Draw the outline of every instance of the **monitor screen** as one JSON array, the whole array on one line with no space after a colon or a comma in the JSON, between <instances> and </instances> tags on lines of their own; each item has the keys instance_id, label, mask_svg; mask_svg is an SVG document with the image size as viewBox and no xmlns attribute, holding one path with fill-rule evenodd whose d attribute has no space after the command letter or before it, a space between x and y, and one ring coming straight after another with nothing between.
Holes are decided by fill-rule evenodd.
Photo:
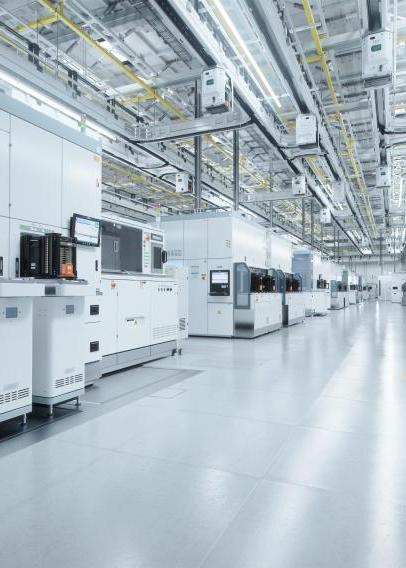
<instances>
[{"instance_id":1,"label":"monitor screen","mask_svg":"<svg viewBox=\"0 0 406 568\"><path fill-rule=\"evenodd\" d=\"M97 247L100 243L100 220L76 214L72 217L72 223L71 236L77 239L77 243L89 246L93 246Z\"/></svg>"},{"instance_id":2,"label":"monitor screen","mask_svg":"<svg viewBox=\"0 0 406 568\"><path fill-rule=\"evenodd\" d=\"M229 282L229 271L211 271L211 280L213 284L228 284Z\"/></svg>"}]
</instances>

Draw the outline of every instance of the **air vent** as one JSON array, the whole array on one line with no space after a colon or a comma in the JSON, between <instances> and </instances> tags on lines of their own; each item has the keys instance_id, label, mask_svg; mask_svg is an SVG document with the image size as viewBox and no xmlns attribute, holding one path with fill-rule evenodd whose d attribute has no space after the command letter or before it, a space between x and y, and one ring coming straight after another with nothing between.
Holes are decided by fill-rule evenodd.
<instances>
[{"instance_id":1,"label":"air vent","mask_svg":"<svg viewBox=\"0 0 406 568\"><path fill-rule=\"evenodd\" d=\"M74 375L62 378L55 381L55 388L61 388L72 385L78 383L83 382L83 374L76 374L78 375Z\"/></svg>"},{"instance_id":2,"label":"air vent","mask_svg":"<svg viewBox=\"0 0 406 568\"><path fill-rule=\"evenodd\" d=\"M180 318L179 321L179 330L181 331L185 331L186 329L186 318Z\"/></svg>"},{"instance_id":3,"label":"air vent","mask_svg":"<svg viewBox=\"0 0 406 568\"><path fill-rule=\"evenodd\" d=\"M5 393L0 394L0 405L5 404L26 398L30 397L30 388L27 387L22 389L10 391Z\"/></svg>"},{"instance_id":4,"label":"air vent","mask_svg":"<svg viewBox=\"0 0 406 568\"><path fill-rule=\"evenodd\" d=\"M177 334L177 325L169 325L167 326L163 326L157 327L153 329L153 339L161 339L166 337L170 337Z\"/></svg>"}]
</instances>

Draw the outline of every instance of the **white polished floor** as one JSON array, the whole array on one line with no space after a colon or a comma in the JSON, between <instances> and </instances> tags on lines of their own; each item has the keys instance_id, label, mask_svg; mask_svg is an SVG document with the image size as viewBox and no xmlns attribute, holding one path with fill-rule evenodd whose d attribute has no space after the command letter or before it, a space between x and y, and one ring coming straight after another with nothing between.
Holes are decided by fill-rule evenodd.
<instances>
[{"instance_id":1,"label":"white polished floor","mask_svg":"<svg viewBox=\"0 0 406 568\"><path fill-rule=\"evenodd\" d=\"M6 568L310 568L404 568L406 564L406 307L372 302L330 314L255 340L189 339L182 357L164 360L103 379L96 388L89 391L82 412L47 427L0 444L0 566Z\"/></svg>"}]
</instances>

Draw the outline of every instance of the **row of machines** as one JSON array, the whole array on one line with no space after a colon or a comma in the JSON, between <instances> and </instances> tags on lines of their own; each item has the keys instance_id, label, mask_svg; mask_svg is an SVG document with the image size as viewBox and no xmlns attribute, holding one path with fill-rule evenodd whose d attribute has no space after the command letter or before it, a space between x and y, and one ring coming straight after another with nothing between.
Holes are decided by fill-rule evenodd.
<instances>
[{"instance_id":1,"label":"row of machines","mask_svg":"<svg viewBox=\"0 0 406 568\"><path fill-rule=\"evenodd\" d=\"M299 275L270 269L269 236L265 228L237 213L197 213L189 218L173 216L160 220L165 233L170 266L183 267L189 269L189 334L199 336L252 338L304 320L304 296Z\"/></svg>"},{"instance_id":2,"label":"row of machines","mask_svg":"<svg viewBox=\"0 0 406 568\"><path fill-rule=\"evenodd\" d=\"M100 148L98 142L61 124L15 100L10 104L2 97L0 115L0 333L2 348L2 371L0 375L0 422L16 416L26 416L34 403L48 406L52 415L54 405L71 400L79 400L84 391L86 367L92 367L85 327L90 320L86 309L95 302L101 274L100 259L101 168Z\"/></svg>"},{"instance_id":3,"label":"row of machines","mask_svg":"<svg viewBox=\"0 0 406 568\"><path fill-rule=\"evenodd\" d=\"M179 289L184 297L187 293L188 277L184 270L174 270L169 277L164 274L165 253L163 232L155 227L125 222L118 217L101 215L101 143L13 100L8 110L6 98L0 100L0 323L0 339L2 347L2 371L0 375L0 422L18 416L26 417L34 403L47 406L51 415L55 405L72 400L79 402L87 384L92 384L105 373L173 353L179 346L179 340L188 335L187 302L179 302Z\"/></svg>"}]
</instances>

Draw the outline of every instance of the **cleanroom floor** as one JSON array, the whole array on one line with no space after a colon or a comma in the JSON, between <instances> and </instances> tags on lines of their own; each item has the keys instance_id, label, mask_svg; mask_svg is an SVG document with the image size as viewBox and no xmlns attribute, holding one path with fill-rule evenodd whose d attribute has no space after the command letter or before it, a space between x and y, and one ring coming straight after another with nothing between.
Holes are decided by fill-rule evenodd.
<instances>
[{"instance_id":1,"label":"cleanroom floor","mask_svg":"<svg viewBox=\"0 0 406 568\"><path fill-rule=\"evenodd\" d=\"M191 339L185 343L183 355L107 377L87 392L82 410L48 426L0 443L0 566L7 568L369 568L404 568L406 564L406 308L388 303L369 302L361 306L353 306L255 340Z\"/></svg>"}]
</instances>

